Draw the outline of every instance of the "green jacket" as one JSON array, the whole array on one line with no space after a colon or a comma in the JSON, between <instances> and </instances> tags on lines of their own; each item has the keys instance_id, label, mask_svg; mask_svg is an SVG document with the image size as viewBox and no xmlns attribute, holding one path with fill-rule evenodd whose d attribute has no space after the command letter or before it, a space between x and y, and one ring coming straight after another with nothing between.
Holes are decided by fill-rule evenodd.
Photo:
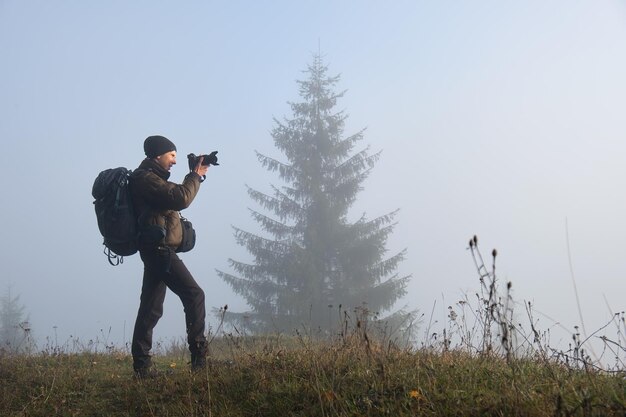
<instances>
[{"instance_id":1,"label":"green jacket","mask_svg":"<svg viewBox=\"0 0 626 417\"><path fill-rule=\"evenodd\" d=\"M182 241L182 229L179 211L188 207L194 199L200 188L201 178L197 173L191 172L186 176L181 184L176 184L168 181L171 172L164 169L153 160L145 158L138 168L131 173L131 194L136 215L138 216L140 231L150 230L153 225L165 229L165 238L159 242L150 242L154 245L164 245L174 249L178 248Z\"/></svg>"}]
</instances>

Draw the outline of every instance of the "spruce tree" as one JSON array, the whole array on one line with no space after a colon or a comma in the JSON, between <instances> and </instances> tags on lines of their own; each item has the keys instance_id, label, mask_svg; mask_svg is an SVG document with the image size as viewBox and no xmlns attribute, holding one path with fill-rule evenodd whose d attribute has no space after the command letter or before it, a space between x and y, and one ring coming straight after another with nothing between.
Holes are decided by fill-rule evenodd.
<instances>
[{"instance_id":1,"label":"spruce tree","mask_svg":"<svg viewBox=\"0 0 626 417\"><path fill-rule=\"evenodd\" d=\"M263 236L234 227L236 242L247 249L254 260L250 263L228 259L235 274L218 271L219 276L247 301L250 310L243 313L229 313L228 317L242 327L256 333L286 331L303 326L329 331L339 323L334 310L341 308L347 311L363 307L369 311L379 313L388 312L405 293L410 276L399 276L396 272L398 265L405 257L406 249L387 258L386 242L395 225L394 220L397 211L369 220L364 215L354 222L348 220L349 209L355 201L364 181L379 158L380 152L371 154L368 147L353 151L364 136L364 130L344 138L345 112L335 110L336 102L345 94L334 90L340 76L327 76L328 68L318 54L307 68L308 79L298 82L301 102L289 103L294 117L281 121L274 119L275 125L271 133L275 145L288 161L283 162L257 152L257 157L263 167L278 174L283 183L280 187L274 186L269 194L248 187L248 194L266 213L251 209L251 215L264 232Z\"/></svg>"},{"instance_id":2,"label":"spruce tree","mask_svg":"<svg viewBox=\"0 0 626 417\"><path fill-rule=\"evenodd\" d=\"M30 326L27 319L24 318L24 313L25 307L19 303L19 296L12 297L10 287L4 296L0 297L0 350L6 350L16 352L25 347L24 343L30 335Z\"/></svg>"}]
</instances>

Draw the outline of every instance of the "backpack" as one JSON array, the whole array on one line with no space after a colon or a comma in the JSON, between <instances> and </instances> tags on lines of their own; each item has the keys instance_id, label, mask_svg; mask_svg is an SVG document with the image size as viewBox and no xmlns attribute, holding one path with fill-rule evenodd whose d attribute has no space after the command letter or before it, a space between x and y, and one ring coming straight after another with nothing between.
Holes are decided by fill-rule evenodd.
<instances>
[{"instance_id":1,"label":"backpack","mask_svg":"<svg viewBox=\"0 0 626 417\"><path fill-rule=\"evenodd\" d=\"M123 167L119 167L105 170L99 173L93 184L92 195L95 199L94 204L99 229L104 239L104 252L110 264L114 266L124 262L122 257L132 255L138 251L137 240L138 230L137 219L134 212L130 192L130 177L131 171Z\"/></svg>"}]
</instances>

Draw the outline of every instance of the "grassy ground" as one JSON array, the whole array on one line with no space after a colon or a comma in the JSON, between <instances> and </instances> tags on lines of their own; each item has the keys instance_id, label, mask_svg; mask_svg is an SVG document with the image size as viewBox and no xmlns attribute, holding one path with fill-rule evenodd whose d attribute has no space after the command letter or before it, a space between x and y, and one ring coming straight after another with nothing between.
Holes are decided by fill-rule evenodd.
<instances>
[{"instance_id":1,"label":"grassy ground","mask_svg":"<svg viewBox=\"0 0 626 417\"><path fill-rule=\"evenodd\" d=\"M0 357L0 416L349 416L626 416L626 380L624 374L572 369L560 364L538 359L508 360L492 355L470 355L461 351L437 351L373 347L363 339L353 338L331 343L296 341L257 340L248 344L226 340L217 341L221 349L213 349L213 358L205 372L192 374L184 357L179 354L154 358L163 375L154 379L142 381L133 378L131 357L122 353L91 354L87 353Z\"/></svg>"},{"instance_id":2,"label":"grassy ground","mask_svg":"<svg viewBox=\"0 0 626 417\"><path fill-rule=\"evenodd\" d=\"M132 371L132 360L128 353L106 345L106 353L97 353L98 344L89 344L79 349L51 347L38 354L9 354L0 352L0 416L138 416L282 416L530 416L545 417L594 416L626 416L626 313L618 313L601 329L584 338L577 330L566 351L550 347L549 332L538 331L530 302L523 303L529 324L524 326L515 320L509 282L501 292L495 273L496 250L492 252L492 270L487 269L474 237L469 244L477 269L481 286L474 299L469 297L449 307L448 321L443 329L434 329L431 318L425 329L426 340L412 348L398 348L384 322L379 328L366 310L359 310L339 324L341 331L334 340L315 339L308 333L287 337L248 337L216 332L222 336L210 340L210 360L206 371L190 373L186 349L174 344L154 358L161 376L148 380L135 380ZM602 341L601 354L588 353L590 340Z\"/></svg>"}]
</instances>

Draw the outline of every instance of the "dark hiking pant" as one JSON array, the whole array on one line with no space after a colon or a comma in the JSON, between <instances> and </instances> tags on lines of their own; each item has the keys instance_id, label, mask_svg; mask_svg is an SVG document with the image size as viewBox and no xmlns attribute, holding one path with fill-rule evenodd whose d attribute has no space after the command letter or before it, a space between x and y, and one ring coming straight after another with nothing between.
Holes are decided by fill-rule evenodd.
<instances>
[{"instance_id":1,"label":"dark hiking pant","mask_svg":"<svg viewBox=\"0 0 626 417\"><path fill-rule=\"evenodd\" d=\"M196 282L182 261L172 249L164 248L140 251L141 258L144 263L144 272L140 304L135 324L131 349L133 358L133 366L135 370L151 366L150 351L152 347L153 330L163 313L163 305L167 287L182 300L186 322L187 338L192 357L205 356L207 349L207 342L204 334L205 328L205 294Z\"/></svg>"}]
</instances>

